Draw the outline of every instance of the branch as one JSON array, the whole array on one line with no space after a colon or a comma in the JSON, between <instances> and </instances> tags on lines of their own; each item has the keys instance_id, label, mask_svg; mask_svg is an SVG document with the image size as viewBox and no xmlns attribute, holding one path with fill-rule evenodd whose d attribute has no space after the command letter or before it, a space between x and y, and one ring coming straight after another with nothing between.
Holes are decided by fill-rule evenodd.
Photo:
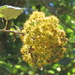
<instances>
[{"instance_id":1,"label":"branch","mask_svg":"<svg viewBox=\"0 0 75 75\"><path fill-rule=\"evenodd\" d=\"M49 11L56 16L57 16L58 19L64 24L75 32L75 28L74 30L68 23L64 22L64 20L62 20L59 16L59 15L52 11L50 9L45 0L41 0L42 2Z\"/></svg>"},{"instance_id":2,"label":"branch","mask_svg":"<svg viewBox=\"0 0 75 75\"><path fill-rule=\"evenodd\" d=\"M12 58L17 58L22 54L18 53L17 54L9 56L7 56L3 59L6 60Z\"/></svg>"},{"instance_id":3,"label":"branch","mask_svg":"<svg viewBox=\"0 0 75 75\"><path fill-rule=\"evenodd\" d=\"M68 71L75 66L75 63L72 63L72 65L68 68L64 70L67 71Z\"/></svg>"},{"instance_id":4,"label":"branch","mask_svg":"<svg viewBox=\"0 0 75 75\"><path fill-rule=\"evenodd\" d=\"M69 12L70 14L69 10L70 12L72 8L73 10L73 6L71 7L65 11L66 10L63 10L63 7L61 11L64 11L59 15L61 15Z\"/></svg>"},{"instance_id":5,"label":"branch","mask_svg":"<svg viewBox=\"0 0 75 75\"><path fill-rule=\"evenodd\" d=\"M41 4L42 2L39 0L35 0L37 1L29 1L29 3L37 3ZM45 3L54 2L58 0L44 0L47 2Z\"/></svg>"},{"instance_id":6,"label":"branch","mask_svg":"<svg viewBox=\"0 0 75 75\"><path fill-rule=\"evenodd\" d=\"M25 34L17 31L5 30L1 29L3 30L0 30L0 32L12 33L16 34L20 34L24 35Z\"/></svg>"},{"instance_id":7,"label":"branch","mask_svg":"<svg viewBox=\"0 0 75 75\"><path fill-rule=\"evenodd\" d=\"M75 16L70 13L67 13L68 15L74 18L75 18Z\"/></svg>"},{"instance_id":8,"label":"branch","mask_svg":"<svg viewBox=\"0 0 75 75\"><path fill-rule=\"evenodd\" d=\"M59 17L57 16L60 21L64 24L75 32L75 29L73 28L67 23Z\"/></svg>"}]
</instances>

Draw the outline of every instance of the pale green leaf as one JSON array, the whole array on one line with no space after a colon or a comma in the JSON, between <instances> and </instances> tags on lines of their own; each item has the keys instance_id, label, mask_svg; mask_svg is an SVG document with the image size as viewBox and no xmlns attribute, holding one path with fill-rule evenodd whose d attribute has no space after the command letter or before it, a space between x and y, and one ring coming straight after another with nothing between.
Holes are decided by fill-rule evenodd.
<instances>
[{"instance_id":1,"label":"pale green leaf","mask_svg":"<svg viewBox=\"0 0 75 75\"><path fill-rule=\"evenodd\" d=\"M4 17L2 16L4 15L0 14L0 18Z\"/></svg>"},{"instance_id":2,"label":"pale green leaf","mask_svg":"<svg viewBox=\"0 0 75 75\"><path fill-rule=\"evenodd\" d=\"M6 19L4 20L9 20L19 16L23 11L23 8L15 7L7 5L2 6L0 8L0 12L3 16L2 17Z\"/></svg>"}]
</instances>

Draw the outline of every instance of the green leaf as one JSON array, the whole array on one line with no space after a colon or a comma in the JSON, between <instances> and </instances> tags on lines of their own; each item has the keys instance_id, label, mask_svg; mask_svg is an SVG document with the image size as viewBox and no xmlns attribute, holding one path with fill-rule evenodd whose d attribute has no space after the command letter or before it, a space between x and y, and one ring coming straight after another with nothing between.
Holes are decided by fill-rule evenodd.
<instances>
[{"instance_id":1,"label":"green leaf","mask_svg":"<svg viewBox=\"0 0 75 75\"><path fill-rule=\"evenodd\" d=\"M73 33L73 31L69 28L67 28L66 31L68 33Z\"/></svg>"},{"instance_id":2,"label":"green leaf","mask_svg":"<svg viewBox=\"0 0 75 75\"><path fill-rule=\"evenodd\" d=\"M67 75L67 72L63 71L62 71L58 74L61 75Z\"/></svg>"},{"instance_id":3,"label":"green leaf","mask_svg":"<svg viewBox=\"0 0 75 75\"><path fill-rule=\"evenodd\" d=\"M18 72L18 69L14 67L13 68L12 73L15 74Z\"/></svg>"},{"instance_id":4,"label":"green leaf","mask_svg":"<svg viewBox=\"0 0 75 75\"><path fill-rule=\"evenodd\" d=\"M15 65L15 68L19 69L20 67L21 69L21 65Z\"/></svg>"},{"instance_id":5,"label":"green leaf","mask_svg":"<svg viewBox=\"0 0 75 75\"><path fill-rule=\"evenodd\" d=\"M72 59L70 58L66 58L68 57L62 59L58 62L61 63L59 64L66 65L70 63Z\"/></svg>"},{"instance_id":6,"label":"green leaf","mask_svg":"<svg viewBox=\"0 0 75 75\"><path fill-rule=\"evenodd\" d=\"M5 7L7 6L2 6L0 8L0 13L2 10L3 9L7 8Z\"/></svg>"},{"instance_id":7,"label":"green leaf","mask_svg":"<svg viewBox=\"0 0 75 75\"><path fill-rule=\"evenodd\" d=\"M4 17L2 16L4 15L0 14L0 18Z\"/></svg>"},{"instance_id":8,"label":"green leaf","mask_svg":"<svg viewBox=\"0 0 75 75\"><path fill-rule=\"evenodd\" d=\"M4 62L6 61L0 61L0 67L5 69L9 72L13 71L12 70L12 65L9 63Z\"/></svg>"},{"instance_id":9,"label":"green leaf","mask_svg":"<svg viewBox=\"0 0 75 75\"><path fill-rule=\"evenodd\" d=\"M17 17L23 12L23 8L15 7L7 5L2 6L0 7L0 11L1 17L5 18L5 20L9 20Z\"/></svg>"},{"instance_id":10,"label":"green leaf","mask_svg":"<svg viewBox=\"0 0 75 75\"><path fill-rule=\"evenodd\" d=\"M54 74L55 72L53 70L49 70L48 73Z\"/></svg>"}]
</instances>

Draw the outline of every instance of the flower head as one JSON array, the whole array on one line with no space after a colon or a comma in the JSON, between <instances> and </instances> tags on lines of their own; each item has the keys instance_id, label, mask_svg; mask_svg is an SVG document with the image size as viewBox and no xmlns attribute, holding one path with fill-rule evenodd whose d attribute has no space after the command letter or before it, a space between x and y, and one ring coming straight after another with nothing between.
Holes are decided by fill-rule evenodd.
<instances>
[{"instance_id":1,"label":"flower head","mask_svg":"<svg viewBox=\"0 0 75 75\"><path fill-rule=\"evenodd\" d=\"M47 18L43 12L34 11L36 12L33 12L27 21L25 22L24 27L22 31L22 33L26 33L25 34L24 36L21 36L23 43L23 45L21 49L22 56L24 60L30 64L32 64L32 65L40 67L44 65L44 64L48 64L51 63L56 62L62 58L63 58L64 54L66 50L64 47L64 45L66 42L67 41L65 37L66 36L64 30L62 30L58 28L57 28L59 21L57 18L58 17L52 16L48 16Z\"/></svg>"}]
</instances>

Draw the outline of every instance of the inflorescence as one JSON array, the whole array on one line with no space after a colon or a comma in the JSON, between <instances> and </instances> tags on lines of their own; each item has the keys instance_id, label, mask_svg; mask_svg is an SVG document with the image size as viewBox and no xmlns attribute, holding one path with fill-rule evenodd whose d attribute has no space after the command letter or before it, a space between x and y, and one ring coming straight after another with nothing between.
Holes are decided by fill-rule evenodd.
<instances>
[{"instance_id":1,"label":"inflorescence","mask_svg":"<svg viewBox=\"0 0 75 75\"><path fill-rule=\"evenodd\" d=\"M59 24L58 26L59 21L58 18L52 15L53 16L47 16L47 18L43 12L40 12L36 11L32 13L27 21L25 22L24 27L22 31L22 33L26 34L25 35L21 35L21 40L23 41L23 45L21 49L22 56L25 61L33 66L41 67L45 64L50 64L54 62L56 62L62 58L64 57L64 52L65 54L66 48L64 46L67 41L67 38L64 37L66 36L64 30L60 30L62 29L58 28Z\"/></svg>"}]
</instances>

